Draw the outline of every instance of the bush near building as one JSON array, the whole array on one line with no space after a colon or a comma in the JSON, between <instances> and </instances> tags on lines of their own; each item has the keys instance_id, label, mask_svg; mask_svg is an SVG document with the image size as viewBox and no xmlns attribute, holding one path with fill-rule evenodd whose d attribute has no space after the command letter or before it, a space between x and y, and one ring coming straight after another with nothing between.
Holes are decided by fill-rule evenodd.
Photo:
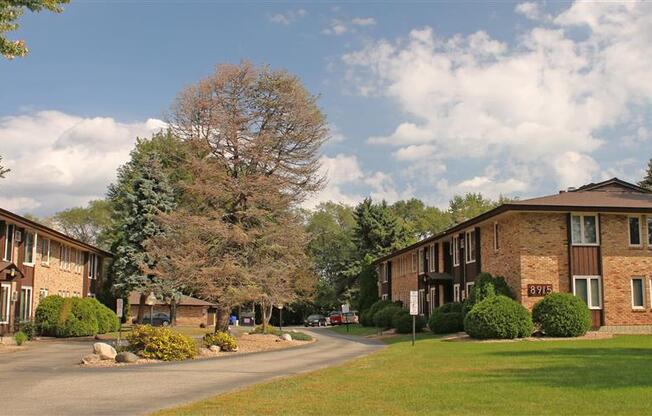
<instances>
[{"instance_id":1,"label":"bush near building","mask_svg":"<svg viewBox=\"0 0 652 416\"><path fill-rule=\"evenodd\" d=\"M163 360L164 361L176 361L190 359L194 358L197 354L197 344L193 339L187 336L171 330L165 327L154 327L147 325L138 325L133 328L132 332L127 335L130 350L143 358Z\"/></svg>"},{"instance_id":2,"label":"bush near building","mask_svg":"<svg viewBox=\"0 0 652 416\"><path fill-rule=\"evenodd\" d=\"M463 304L459 303L447 303L438 308L434 309L430 317L428 324L429 327L432 332L438 334L443 334L459 332L464 330Z\"/></svg>"},{"instance_id":3,"label":"bush near building","mask_svg":"<svg viewBox=\"0 0 652 416\"><path fill-rule=\"evenodd\" d=\"M373 320L375 313L384 308L388 306L393 305L392 301L388 300L379 300L374 303L371 306L368 310L362 312L360 319L360 323L364 326L375 326L374 320Z\"/></svg>"},{"instance_id":4,"label":"bush near building","mask_svg":"<svg viewBox=\"0 0 652 416\"><path fill-rule=\"evenodd\" d=\"M403 334L407 334L412 332L412 327L413 317L407 311L403 310L406 313L395 315L393 322L393 325L397 333ZM415 332L422 332L422 331L426 324L425 319L421 316L415 316Z\"/></svg>"},{"instance_id":5,"label":"bush near building","mask_svg":"<svg viewBox=\"0 0 652 416\"><path fill-rule=\"evenodd\" d=\"M474 284L471 289L469 295L463 304L462 314L466 315L475 305L483 300L493 296L502 295L514 299L513 293L509 287L504 277L500 276L493 277L490 273L484 272L478 274L474 280Z\"/></svg>"},{"instance_id":6,"label":"bush near building","mask_svg":"<svg viewBox=\"0 0 652 416\"><path fill-rule=\"evenodd\" d=\"M379 328L387 329L392 327L392 319L394 315L403 310L399 306L393 305L389 305L380 310L376 312L373 316L374 325Z\"/></svg>"},{"instance_id":7,"label":"bush near building","mask_svg":"<svg viewBox=\"0 0 652 416\"><path fill-rule=\"evenodd\" d=\"M225 332L217 331L219 332L205 334L203 338L203 342L206 347L209 347L214 345L219 346L222 351L235 351L238 346L235 338L229 334Z\"/></svg>"},{"instance_id":8,"label":"bush near building","mask_svg":"<svg viewBox=\"0 0 652 416\"><path fill-rule=\"evenodd\" d=\"M119 322L116 314L93 298L66 298L53 295L47 297L40 302L35 313L35 324L42 335L61 337L75 337L88 336L119 330Z\"/></svg>"},{"instance_id":9,"label":"bush near building","mask_svg":"<svg viewBox=\"0 0 652 416\"><path fill-rule=\"evenodd\" d=\"M527 309L517 302L505 296L496 296L490 297L478 303L469 311L464 320L464 328L466 333L473 338L482 339L509 339L527 337L531 335L533 331L533 324L530 314Z\"/></svg>"},{"instance_id":10,"label":"bush near building","mask_svg":"<svg viewBox=\"0 0 652 416\"><path fill-rule=\"evenodd\" d=\"M554 337L575 337L584 335L590 329L591 323L591 319L590 312L587 305L581 299L570 293L551 293L545 297L534 306L532 315L534 323L537 324L546 335Z\"/></svg>"}]
</instances>

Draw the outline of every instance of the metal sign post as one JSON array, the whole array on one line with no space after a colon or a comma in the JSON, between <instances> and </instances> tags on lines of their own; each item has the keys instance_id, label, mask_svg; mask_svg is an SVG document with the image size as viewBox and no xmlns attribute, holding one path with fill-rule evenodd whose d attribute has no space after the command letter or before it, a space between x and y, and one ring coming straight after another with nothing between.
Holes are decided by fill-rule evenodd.
<instances>
[{"instance_id":1,"label":"metal sign post","mask_svg":"<svg viewBox=\"0 0 652 416\"><path fill-rule=\"evenodd\" d=\"M350 312L350 308L348 303L346 304L342 304L341 307L342 314L342 318L345 322L346 327L347 329L347 333L350 332L349 323L349 318L347 314Z\"/></svg>"},{"instance_id":2,"label":"metal sign post","mask_svg":"<svg viewBox=\"0 0 652 416\"><path fill-rule=\"evenodd\" d=\"M415 344L416 324L416 317L419 313L419 291L410 291L410 315L412 315L412 346L416 345Z\"/></svg>"},{"instance_id":3,"label":"metal sign post","mask_svg":"<svg viewBox=\"0 0 652 416\"><path fill-rule=\"evenodd\" d=\"M282 304L277 305L277 306L279 310L279 330L282 331L282 312L284 305Z\"/></svg>"},{"instance_id":4,"label":"metal sign post","mask_svg":"<svg viewBox=\"0 0 652 416\"><path fill-rule=\"evenodd\" d=\"M118 345L120 345L121 339L122 320L123 316L123 300L122 298L118 298L117 300L116 298L116 314L120 321L118 337Z\"/></svg>"}]
</instances>

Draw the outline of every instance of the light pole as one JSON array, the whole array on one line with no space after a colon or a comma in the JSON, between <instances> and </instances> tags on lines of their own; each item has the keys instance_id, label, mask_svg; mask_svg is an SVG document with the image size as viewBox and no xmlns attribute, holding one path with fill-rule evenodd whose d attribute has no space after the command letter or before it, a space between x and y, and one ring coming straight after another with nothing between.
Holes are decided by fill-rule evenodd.
<instances>
[{"instance_id":1,"label":"light pole","mask_svg":"<svg viewBox=\"0 0 652 416\"><path fill-rule=\"evenodd\" d=\"M284 305L282 304L277 305L277 306L279 310L279 330L282 331L282 312Z\"/></svg>"},{"instance_id":2,"label":"light pole","mask_svg":"<svg viewBox=\"0 0 652 416\"><path fill-rule=\"evenodd\" d=\"M157 299L153 292L151 292L147 298L146 300L146 304L150 306L150 325L153 326L153 307L156 303Z\"/></svg>"}]
</instances>

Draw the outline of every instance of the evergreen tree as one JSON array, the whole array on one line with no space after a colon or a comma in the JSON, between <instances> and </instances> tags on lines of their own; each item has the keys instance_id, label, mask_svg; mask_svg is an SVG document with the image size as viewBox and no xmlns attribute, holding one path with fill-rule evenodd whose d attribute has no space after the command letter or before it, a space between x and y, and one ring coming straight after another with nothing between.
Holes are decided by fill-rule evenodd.
<instances>
[{"instance_id":1,"label":"evergreen tree","mask_svg":"<svg viewBox=\"0 0 652 416\"><path fill-rule=\"evenodd\" d=\"M154 267L153 257L149 255L145 246L148 240L161 234L163 228L155 221L158 214L171 212L175 206L173 189L168 182L156 153L134 154L137 150L132 153L132 160L119 171L117 184L111 186L109 194L114 204L118 221L117 240L113 248L115 256L112 268L114 292L124 297L134 290L142 291L156 288L153 276L147 272ZM141 306L138 319L142 320L144 296L141 296Z\"/></svg>"},{"instance_id":2,"label":"evergreen tree","mask_svg":"<svg viewBox=\"0 0 652 416\"><path fill-rule=\"evenodd\" d=\"M646 173L643 179L637 184L640 186L647 189L652 190L652 159L650 159L647 166Z\"/></svg>"}]
</instances>

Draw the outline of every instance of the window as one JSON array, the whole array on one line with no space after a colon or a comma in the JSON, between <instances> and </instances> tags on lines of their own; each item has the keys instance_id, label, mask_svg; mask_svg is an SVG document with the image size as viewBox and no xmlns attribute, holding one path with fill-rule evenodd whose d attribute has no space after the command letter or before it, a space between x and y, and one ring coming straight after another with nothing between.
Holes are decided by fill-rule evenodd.
<instances>
[{"instance_id":1,"label":"window","mask_svg":"<svg viewBox=\"0 0 652 416\"><path fill-rule=\"evenodd\" d=\"M598 245L597 215L571 215L571 227L572 245Z\"/></svg>"},{"instance_id":2,"label":"window","mask_svg":"<svg viewBox=\"0 0 652 416\"><path fill-rule=\"evenodd\" d=\"M412 273L417 272L417 255L414 251L412 254Z\"/></svg>"},{"instance_id":3,"label":"window","mask_svg":"<svg viewBox=\"0 0 652 416\"><path fill-rule=\"evenodd\" d=\"M465 237L465 251L466 263L471 263L475 262L476 258L475 247L475 230L466 232Z\"/></svg>"},{"instance_id":4,"label":"window","mask_svg":"<svg viewBox=\"0 0 652 416\"><path fill-rule=\"evenodd\" d=\"M424 315L425 305L425 291L424 289L420 289L419 292L418 301L419 315Z\"/></svg>"},{"instance_id":5,"label":"window","mask_svg":"<svg viewBox=\"0 0 652 416\"><path fill-rule=\"evenodd\" d=\"M640 217L628 217L628 222L629 246L641 246L641 224Z\"/></svg>"},{"instance_id":6,"label":"window","mask_svg":"<svg viewBox=\"0 0 652 416\"><path fill-rule=\"evenodd\" d=\"M645 309L644 288L644 278L634 278L631 280L632 298L632 309Z\"/></svg>"},{"instance_id":7,"label":"window","mask_svg":"<svg viewBox=\"0 0 652 416\"><path fill-rule=\"evenodd\" d=\"M382 281L384 283L388 282L388 280L387 263L383 263L381 267L381 271ZM90 267L89 270L89 276L90 280L95 278L94 273L92 273L93 269L94 268ZM91 255L91 259L93 259L96 257L93 255ZM95 261L91 261L91 266L92 266L94 262Z\"/></svg>"},{"instance_id":8,"label":"window","mask_svg":"<svg viewBox=\"0 0 652 416\"><path fill-rule=\"evenodd\" d=\"M454 284L453 288L454 290L453 296L454 298L454 302L460 302L460 284Z\"/></svg>"},{"instance_id":9,"label":"window","mask_svg":"<svg viewBox=\"0 0 652 416\"><path fill-rule=\"evenodd\" d=\"M43 300L44 298L48 296L48 290L47 288L43 288L39 290L39 300Z\"/></svg>"},{"instance_id":10,"label":"window","mask_svg":"<svg viewBox=\"0 0 652 416\"><path fill-rule=\"evenodd\" d=\"M5 245L3 256L3 260L11 262L13 259L14 235L15 231L15 227L12 223L6 226Z\"/></svg>"},{"instance_id":11,"label":"window","mask_svg":"<svg viewBox=\"0 0 652 416\"><path fill-rule=\"evenodd\" d=\"M452 249L453 265L458 267L459 263L459 239L458 235L453 237Z\"/></svg>"},{"instance_id":12,"label":"window","mask_svg":"<svg viewBox=\"0 0 652 416\"><path fill-rule=\"evenodd\" d=\"M573 278L573 291L575 295L579 297L587 303L589 309L602 309L601 296L601 284L599 276L577 276Z\"/></svg>"},{"instance_id":13,"label":"window","mask_svg":"<svg viewBox=\"0 0 652 416\"><path fill-rule=\"evenodd\" d=\"M0 323L7 324L9 321L11 284L0 284Z\"/></svg>"},{"instance_id":14,"label":"window","mask_svg":"<svg viewBox=\"0 0 652 416\"><path fill-rule=\"evenodd\" d=\"M470 295L472 289L474 285L474 282L467 282L466 285L466 297L468 298Z\"/></svg>"},{"instance_id":15,"label":"window","mask_svg":"<svg viewBox=\"0 0 652 416\"><path fill-rule=\"evenodd\" d=\"M500 249L499 240L499 226L498 222L495 222L493 226L493 239L494 251L498 251Z\"/></svg>"},{"instance_id":16,"label":"window","mask_svg":"<svg viewBox=\"0 0 652 416\"><path fill-rule=\"evenodd\" d=\"M40 239L40 243L41 263L44 265L49 266L50 260L50 251L51 247L50 240L45 238L41 238L43 239Z\"/></svg>"},{"instance_id":17,"label":"window","mask_svg":"<svg viewBox=\"0 0 652 416\"><path fill-rule=\"evenodd\" d=\"M35 256L35 235L33 232L25 231L24 252L24 264L29 265L33 265Z\"/></svg>"},{"instance_id":18,"label":"window","mask_svg":"<svg viewBox=\"0 0 652 416\"><path fill-rule=\"evenodd\" d=\"M419 273L423 273L424 271L424 249L419 249L418 252L418 271Z\"/></svg>"},{"instance_id":19,"label":"window","mask_svg":"<svg viewBox=\"0 0 652 416\"><path fill-rule=\"evenodd\" d=\"M652 217L647 217L647 242L649 247L652 247Z\"/></svg>"},{"instance_id":20,"label":"window","mask_svg":"<svg viewBox=\"0 0 652 416\"><path fill-rule=\"evenodd\" d=\"M383 300L387 300L388 298L388 294L382 294L381 299Z\"/></svg>"},{"instance_id":21,"label":"window","mask_svg":"<svg viewBox=\"0 0 652 416\"><path fill-rule=\"evenodd\" d=\"M429 266L431 272L436 272L436 261L437 253L435 249L436 245L434 244L430 246Z\"/></svg>"},{"instance_id":22,"label":"window","mask_svg":"<svg viewBox=\"0 0 652 416\"><path fill-rule=\"evenodd\" d=\"M30 320L31 316L32 308L32 287L25 286L21 288L20 297L20 302L19 317L21 322Z\"/></svg>"}]
</instances>

